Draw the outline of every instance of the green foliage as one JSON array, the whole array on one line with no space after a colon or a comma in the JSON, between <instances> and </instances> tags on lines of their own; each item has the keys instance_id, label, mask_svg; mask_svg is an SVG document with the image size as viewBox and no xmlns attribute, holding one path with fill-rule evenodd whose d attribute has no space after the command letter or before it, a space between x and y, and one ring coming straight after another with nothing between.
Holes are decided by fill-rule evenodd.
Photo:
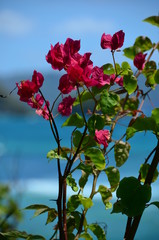
<instances>
[{"instance_id":1,"label":"green foliage","mask_svg":"<svg viewBox=\"0 0 159 240\"><path fill-rule=\"evenodd\" d=\"M136 132L143 131L152 131L157 134L159 130L159 126L156 121L156 118L152 116L153 117L148 117L142 118L144 117L138 117L132 126L127 128L126 133L126 138L127 140L131 138Z\"/></svg>"},{"instance_id":2,"label":"green foliage","mask_svg":"<svg viewBox=\"0 0 159 240\"><path fill-rule=\"evenodd\" d=\"M48 212L48 215L46 223L47 224L54 221L56 219L57 215L57 211L53 208L51 208L45 205L41 204L33 204L35 205L30 205L25 208L27 210L35 210L33 217L36 217L44 213Z\"/></svg>"},{"instance_id":3,"label":"green foliage","mask_svg":"<svg viewBox=\"0 0 159 240\"><path fill-rule=\"evenodd\" d=\"M131 94L136 90L137 86L137 81L136 77L130 74L128 75L124 75L124 79L122 80L124 80L123 85L124 87L127 91L129 95Z\"/></svg>"},{"instance_id":4,"label":"green foliage","mask_svg":"<svg viewBox=\"0 0 159 240\"><path fill-rule=\"evenodd\" d=\"M16 227L16 226L18 223L22 218L22 214L18 208L18 204L16 198L12 196L12 193L10 188L9 185L0 183L0 188L0 232L4 232L9 231Z\"/></svg>"},{"instance_id":5,"label":"green foliage","mask_svg":"<svg viewBox=\"0 0 159 240\"><path fill-rule=\"evenodd\" d=\"M125 214L130 217L134 217L140 215L144 210L147 202L148 203L150 201L151 197L151 187L148 185L141 185L139 181L134 177L125 177L120 181L119 188L118 188L116 193L118 198L120 199L120 205L116 206L117 211L118 213L120 209L122 213ZM111 213L115 213L115 209L113 207L113 212Z\"/></svg>"},{"instance_id":6,"label":"green foliage","mask_svg":"<svg viewBox=\"0 0 159 240\"><path fill-rule=\"evenodd\" d=\"M78 113L74 113L76 114L73 114L69 117L67 119L63 124L62 127L67 126L74 126L78 128L82 128L84 125L84 121L83 117L81 117Z\"/></svg>"},{"instance_id":7,"label":"green foliage","mask_svg":"<svg viewBox=\"0 0 159 240\"><path fill-rule=\"evenodd\" d=\"M103 70L104 74L110 75L115 73L115 70L112 64L108 63L108 64L103 65Z\"/></svg>"},{"instance_id":8,"label":"green foliage","mask_svg":"<svg viewBox=\"0 0 159 240\"><path fill-rule=\"evenodd\" d=\"M92 207L93 205L93 203L91 199L89 198L87 198L81 195L72 195L68 200L67 204L67 208L70 213L74 212L79 206L81 204L82 204L85 210L86 210Z\"/></svg>"},{"instance_id":9,"label":"green foliage","mask_svg":"<svg viewBox=\"0 0 159 240\"><path fill-rule=\"evenodd\" d=\"M112 207L112 205L109 201L112 199L112 195L111 190L106 187L102 185L100 185L98 189L99 194L100 192L101 197L106 209L108 209Z\"/></svg>"},{"instance_id":10,"label":"green foliage","mask_svg":"<svg viewBox=\"0 0 159 240\"><path fill-rule=\"evenodd\" d=\"M89 233L85 232L86 233L83 233L80 235L80 239L90 240L94 240L93 239Z\"/></svg>"},{"instance_id":11,"label":"green foliage","mask_svg":"<svg viewBox=\"0 0 159 240\"><path fill-rule=\"evenodd\" d=\"M77 183L76 183L74 178L73 178L71 174L70 173L67 177L66 181L67 185L71 187L74 192L77 192L78 190Z\"/></svg>"},{"instance_id":12,"label":"green foliage","mask_svg":"<svg viewBox=\"0 0 159 240\"><path fill-rule=\"evenodd\" d=\"M79 185L81 190L83 190L88 180L89 174L90 173L85 173L87 172L82 171L82 175L80 179L79 180Z\"/></svg>"},{"instance_id":13,"label":"green foliage","mask_svg":"<svg viewBox=\"0 0 159 240\"><path fill-rule=\"evenodd\" d=\"M142 164L140 167L139 174L140 172L140 181L144 183L148 173L150 166L150 164ZM158 176L159 172L158 174L157 168L154 173L154 175L152 181L153 182L155 182L157 180Z\"/></svg>"},{"instance_id":14,"label":"green foliage","mask_svg":"<svg viewBox=\"0 0 159 240\"><path fill-rule=\"evenodd\" d=\"M125 56L133 60L136 55L140 52L144 52L150 50L153 46L153 45L151 41L148 37L140 36L138 37L137 37L135 41L133 46L126 48L123 50Z\"/></svg>"},{"instance_id":15,"label":"green foliage","mask_svg":"<svg viewBox=\"0 0 159 240\"><path fill-rule=\"evenodd\" d=\"M147 22L158 27L159 27L159 16L153 16L149 17L143 20L145 22Z\"/></svg>"},{"instance_id":16,"label":"green foliage","mask_svg":"<svg viewBox=\"0 0 159 240\"><path fill-rule=\"evenodd\" d=\"M120 98L117 94L109 92L106 90L104 90L101 95L100 104L101 109L103 114L112 115L116 114L115 113L116 107L119 106Z\"/></svg>"},{"instance_id":17,"label":"green foliage","mask_svg":"<svg viewBox=\"0 0 159 240\"><path fill-rule=\"evenodd\" d=\"M104 231L99 225L95 223L96 224L91 224L87 226L88 229L92 231L95 236L96 236L98 240L106 240L106 236Z\"/></svg>"},{"instance_id":18,"label":"green foliage","mask_svg":"<svg viewBox=\"0 0 159 240\"><path fill-rule=\"evenodd\" d=\"M42 236L38 235L27 234L26 232L16 231L13 231L5 233L0 233L0 237L2 237L2 240L4 236L4 239L10 240L14 240L19 238L29 240L44 240L46 239Z\"/></svg>"},{"instance_id":19,"label":"green foliage","mask_svg":"<svg viewBox=\"0 0 159 240\"><path fill-rule=\"evenodd\" d=\"M114 152L116 164L117 167L121 167L126 161L128 159L129 155L130 148L131 148L129 143L127 142L120 141L116 143L114 148Z\"/></svg>"},{"instance_id":20,"label":"green foliage","mask_svg":"<svg viewBox=\"0 0 159 240\"><path fill-rule=\"evenodd\" d=\"M105 167L105 158L101 150L97 148L88 148L84 153L84 154L88 159L89 157L89 159L98 170L103 170Z\"/></svg>"},{"instance_id":21,"label":"green foliage","mask_svg":"<svg viewBox=\"0 0 159 240\"><path fill-rule=\"evenodd\" d=\"M88 91L84 90L81 94L82 103L83 102L87 101L91 99L92 99L92 94ZM73 106L79 105L80 104L80 100L79 97L77 97L73 104Z\"/></svg>"},{"instance_id":22,"label":"green foliage","mask_svg":"<svg viewBox=\"0 0 159 240\"><path fill-rule=\"evenodd\" d=\"M57 150L50 150L47 154L47 159L48 157L50 161L54 159L61 159L65 160L67 159L62 156L57 154Z\"/></svg>"},{"instance_id":23,"label":"green foliage","mask_svg":"<svg viewBox=\"0 0 159 240\"><path fill-rule=\"evenodd\" d=\"M122 66L121 71L121 75L130 75L128 74L132 75L133 73L131 67L128 62L122 62L121 68Z\"/></svg>"},{"instance_id":24,"label":"green foliage","mask_svg":"<svg viewBox=\"0 0 159 240\"><path fill-rule=\"evenodd\" d=\"M105 121L103 117L99 115L95 115L95 114L91 116L88 120L88 131L89 131L91 135L95 135L95 131L96 129L99 130L103 129L105 125Z\"/></svg>"},{"instance_id":25,"label":"green foliage","mask_svg":"<svg viewBox=\"0 0 159 240\"><path fill-rule=\"evenodd\" d=\"M114 167L110 166L111 167L108 167L104 170L108 178L109 183L110 183L112 193L113 192L114 192L118 186L120 181L120 173L118 169Z\"/></svg>"}]
</instances>

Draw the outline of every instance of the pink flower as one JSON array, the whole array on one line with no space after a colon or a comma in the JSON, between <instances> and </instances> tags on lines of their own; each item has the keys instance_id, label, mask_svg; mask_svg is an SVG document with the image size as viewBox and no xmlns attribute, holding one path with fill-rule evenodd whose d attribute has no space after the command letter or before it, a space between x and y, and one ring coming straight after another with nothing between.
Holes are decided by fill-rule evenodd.
<instances>
[{"instance_id":1,"label":"pink flower","mask_svg":"<svg viewBox=\"0 0 159 240\"><path fill-rule=\"evenodd\" d=\"M41 107L42 108L37 108L36 112L38 115L43 117L44 119L49 120L49 113L48 108L50 105L49 101L46 101L46 103L43 108Z\"/></svg>"},{"instance_id":2,"label":"pink flower","mask_svg":"<svg viewBox=\"0 0 159 240\"><path fill-rule=\"evenodd\" d=\"M66 56L70 55L72 56L80 50L80 40L72 40L71 38L67 38L65 43L64 45L64 49L65 55L68 55Z\"/></svg>"},{"instance_id":3,"label":"pink flower","mask_svg":"<svg viewBox=\"0 0 159 240\"><path fill-rule=\"evenodd\" d=\"M51 64L51 65L54 70L58 69L59 71L63 69L65 64L64 63L64 47L62 43L61 46L58 42L54 47L51 44L51 49L46 56L46 61Z\"/></svg>"},{"instance_id":4,"label":"pink flower","mask_svg":"<svg viewBox=\"0 0 159 240\"><path fill-rule=\"evenodd\" d=\"M38 92L39 88L42 86L44 79L43 75L39 72L38 72L35 70L34 70L32 78L32 81L29 80L21 81L19 85L17 82L16 84L18 88L18 92L16 93L20 96L20 100L26 102L28 102L30 98L32 98L33 95Z\"/></svg>"},{"instance_id":5,"label":"pink flower","mask_svg":"<svg viewBox=\"0 0 159 240\"><path fill-rule=\"evenodd\" d=\"M32 78L32 83L33 81L36 85L38 90L43 84L44 78L42 74L41 73L36 71L37 70L34 70Z\"/></svg>"},{"instance_id":6,"label":"pink flower","mask_svg":"<svg viewBox=\"0 0 159 240\"><path fill-rule=\"evenodd\" d=\"M64 94L68 94L69 93L74 89L75 89L75 88L70 81L70 78L68 74L64 74L60 79L59 81L59 85L58 89Z\"/></svg>"},{"instance_id":7,"label":"pink flower","mask_svg":"<svg viewBox=\"0 0 159 240\"><path fill-rule=\"evenodd\" d=\"M118 76L115 80L115 81L119 86L123 87L123 76L119 78Z\"/></svg>"},{"instance_id":8,"label":"pink flower","mask_svg":"<svg viewBox=\"0 0 159 240\"><path fill-rule=\"evenodd\" d=\"M133 63L134 61L134 65L139 69L137 70L143 70L145 65L145 58L147 54L144 54L142 52L138 53L135 57Z\"/></svg>"},{"instance_id":9,"label":"pink flower","mask_svg":"<svg viewBox=\"0 0 159 240\"><path fill-rule=\"evenodd\" d=\"M104 32L101 38L101 47L104 49L108 49L115 50L122 47L124 42L125 33L121 30L118 32L117 32L112 36L109 34L106 35Z\"/></svg>"},{"instance_id":10,"label":"pink flower","mask_svg":"<svg viewBox=\"0 0 159 240\"><path fill-rule=\"evenodd\" d=\"M100 131L96 130L95 131L95 139L97 143L104 145L104 148L107 148L108 146L108 141L110 138L110 134L109 130L98 130Z\"/></svg>"},{"instance_id":11,"label":"pink flower","mask_svg":"<svg viewBox=\"0 0 159 240\"><path fill-rule=\"evenodd\" d=\"M100 88L106 85L106 84L109 85L110 85L110 77L107 75L103 73L103 68L100 68L96 66L97 67L94 67L92 71L92 75L91 77L95 82L96 80L96 87Z\"/></svg>"},{"instance_id":12,"label":"pink flower","mask_svg":"<svg viewBox=\"0 0 159 240\"><path fill-rule=\"evenodd\" d=\"M18 92L16 93L20 96L20 100L24 102L28 102L29 99L38 91L37 89L37 85L35 83L28 80L24 81L20 81L22 82L20 84L16 83L16 84L18 88Z\"/></svg>"},{"instance_id":13,"label":"pink flower","mask_svg":"<svg viewBox=\"0 0 159 240\"><path fill-rule=\"evenodd\" d=\"M72 106L76 98L73 98L70 96L66 97L65 97L59 105L58 108L58 112L61 113L62 116L69 116L72 112Z\"/></svg>"},{"instance_id":14,"label":"pink flower","mask_svg":"<svg viewBox=\"0 0 159 240\"><path fill-rule=\"evenodd\" d=\"M44 102L44 101L43 97L39 94L37 94L36 97L33 97L29 99L27 103L29 103L27 104L33 108L37 108L35 109L40 108L41 108Z\"/></svg>"}]
</instances>

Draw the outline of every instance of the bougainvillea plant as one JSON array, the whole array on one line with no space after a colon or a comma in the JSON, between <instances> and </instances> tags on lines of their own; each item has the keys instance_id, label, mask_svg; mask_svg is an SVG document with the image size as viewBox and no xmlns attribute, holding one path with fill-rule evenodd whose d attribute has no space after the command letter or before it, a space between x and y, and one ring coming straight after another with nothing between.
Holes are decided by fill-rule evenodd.
<instances>
[{"instance_id":1,"label":"bougainvillea plant","mask_svg":"<svg viewBox=\"0 0 159 240\"><path fill-rule=\"evenodd\" d=\"M106 209L112 208L112 213L116 214L121 213L127 215L127 223L123 239L130 240L134 238L139 225L142 214L149 205L154 205L159 209L159 202L150 202L151 198L151 184L158 178L158 172L157 168L159 160L159 108L154 108L148 116L142 111L142 106L146 98L150 99L151 90L154 90L159 83L159 70L155 61L151 60L153 53L159 49L159 42L153 44L148 37L140 36L136 39L134 45L123 50L125 57L131 59L136 69L134 74L129 62L125 61L120 64L116 63L115 54L121 54L122 49L124 43L125 33L121 30L112 35L103 33L100 44L103 51L109 51L112 55L112 63L107 63L102 66L94 66L89 52L83 54L79 53L80 47L80 41L68 38L64 44L58 44L52 45L46 56L46 60L51 66L53 70L65 71L59 81L59 95L52 104L46 99L42 92L41 88L44 82L44 78L42 74L36 71L33 72L32 80L27 80L17 83L18 93L21 101L25 102L31 107L35 109L36 113L49 122L57 147L48 152L47 157L51 160L55 159L57 162L58 180L58 195L56 200L57 208L51 208L45 205L35 204L26 208L36 210L36 216L40 214L48 212L47 224L56 220L53 236L49 239L58 239L62 240L73 239L92 239L91 232L99 239L106 239L105 229L99 224L100 219L97 219L96 223L87 223L87 213L92 206L95 194L100 194ZM152 151L140 167L138 178L131 176L120 179L120 167L125 163L129 156L130 146L128 140L133 137L136 132L148 131L152 132L157 141L157 145ZM64 118L63 127L73 127L73 131L69 137L70 143L69 147L62 146L56 121L56 109ZM8 233L1 233L2 236L13 237L20 237L28 239L46 239L41 236L26 235L26 233L16 231ZM118 139L114 139L114 134L117 125L121 119L126 119L127 126L122 136ZM100 185L97 187L98 179L101 173L105 173L108 179L109 185ZM89 175L93 176L92 183L89 196L85 196L83 190L87 184ZM159 17L153 17L143 20L159 27ZM141 89L139 77L142 74L145 78L145 88ZM116 166L112 166L111 159L109 159L109 155L113 150ZM74 193L67 199L67 187L71 187ZM81 171L79 179L74 179L72 174L76 171ZM113 192L116 192L116 201L113 205L111 201ZM64 171L61 167L61 159L66 161ZM89 110L84 107L89 100ZM74 111L75 106L79 105L78 112ZM60 99L60 103L56 102Z\"/></svg>"}]
</instances>

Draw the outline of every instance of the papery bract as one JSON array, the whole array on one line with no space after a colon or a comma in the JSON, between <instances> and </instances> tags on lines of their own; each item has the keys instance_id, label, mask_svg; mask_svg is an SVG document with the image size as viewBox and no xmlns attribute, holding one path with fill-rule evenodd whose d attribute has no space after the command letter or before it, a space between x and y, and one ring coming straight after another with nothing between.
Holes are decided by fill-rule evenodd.
<instances>
[{"instance_id":1,"label":"papery bract","mask_svg":"<svg viewBox=\"0 0 159 240\"><path fill-rule=\"evenodd\" d=\"M102 67L100 68L96 66L97 67L94 67L92 71L92 75L91 77L95 82L96 80L96 87L100 88L106 85L106 84L109 85L110 85L110 79L109 75L107 75L103 73L103 69Z\"/></svg>"},{"instance_id":2,"label":"papery bract","mask_svg":"<svg viewBox=\"0 0 159 240\"><path fill-rule=\"evenodd\" d=\"M52 68L55 70L57 70L58 68L59 71L63 69L65 64L64 63L64 48L63 44L61 44L57 43L54 47L51 44L51 49L46 56L46 61L51 64Z\"/></svg>"},{"instance_id":3,"label":"papery bract","mask_svg":"<svg viewBox=\"0 0 159 240\"><path fill-rule=\"evenodd\" d=\"M58 108L58 112L61 113L62 116L69 116L72 112L72 106L76 98L73 98L70 96L63 98L62 102L59 104Z\"/></svg>"},{"instance_id":4,"label":"papery bract","mask_svg":"<svg viewBox=\"0 0 159 240\"><path fill-rule=\"evenodd\" d=\"M37 89L37 85L35 83L28 80L24 81L21 81L20 84L16 83L16 84L18 88L18 92L16 93L20 96L20 100L26 102L38 91Z\"/></svg>"},{"instance_id":5,"label":"papery bract","mask_svg":"<svg viewBox=\"0 0 159 240\"><path fill-rule=\"evenodd\" d=\"M44 78L42 74L41 73L36 71L37 70L34 70L32 78L32 83L33 81L36 85L37 87L37 91L43 84Z\"/></svg>"},{"instance_id":6,"label":"papery bract","mask_svg":"<svg viewBox=\"0 0 159 240\"><path fill-rule=\"evenodd\" d=\"M117 32L112 36L109 34L105 34L104 32L101 38L101 47L104 49L108 49L115 50L122 47L124 42L125 33L121 30Z\"/></svg>"},{"instance_id":7,"label":"papery bract","mask_svg":"<svg viewBox=\"0 0 159 240\"><path fill-rule=\"evenodd\" d=\"M39 94L36 95L36 96L29 99L27 103L29 103L27 104L33 108L37 108L35 109L40 108L41 108L44 102L44 101L43 97Z\"/></svg>"},{"instance_id":8,"label":"papery bract","mask_svg":"<svg viewBox=\"0 0 159 240\"><path fill-rule=\"evenodd\" d=\"M50 105L49 101L46 101L46 103L43 108L38 108L36 111L36 112L38 115L43 117L44 119L49 120L49 113L48 108Z\"/></svg>"},{"instance_id":9,"label":"papery bract","mask_svg":"<svg viewBox=\"0 0 159 240\"><path fill-rule=\"evenodd\" d=\"M107 148L108 146L108 141L110 138L110 134L109 130L98 130L100 131L96 130L95 131L95 139L97 143L104 145L104 148Z\"/></svg>"},{"instance_id":10,"label":"papery bract","mask_svg":"<svg viewBox=\"0 0 159 240\"><path fill-rule=\"evenodd\" d=\"M70 80L70 78L68 74L64 74L60 79L59 81L59 85L58 89L64 94L68 94L69 93L74 89L75 89L74 84L73 86Z\"/></svg>"},{"instance_id":11,"label":"papery bract","mask_svg":"<svg viewBox=\"0 0 159 240\"><path fill-rule=\"evenodd\" d=\"M143 70L145 65L145 59L147 54L144 54L142 52L138 53L135 57L133 63L134 61L134 65L139 69L137 70Z\"/></svg>"}]
</instances>

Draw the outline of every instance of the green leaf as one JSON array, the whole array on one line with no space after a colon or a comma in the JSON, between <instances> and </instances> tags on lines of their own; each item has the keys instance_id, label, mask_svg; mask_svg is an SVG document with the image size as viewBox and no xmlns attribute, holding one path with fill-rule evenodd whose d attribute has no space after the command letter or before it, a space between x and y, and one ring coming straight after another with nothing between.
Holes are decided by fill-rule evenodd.
<instances>
[{"instance_id":1,"label":"green leaf","mask_svg":"<svg viewBox=\"0 0 159 240\"><path fill-rule=\"evenodd\" d=\"M158 127L154 118L152 117L148 117L142 118L144 117L138 117L132 126L127 128L126 133L126 140L127 140L133 136L136 132L143 131L152 131L156 133L159 131L159 127Z\"/></svg>"},{"instance_id":2,"label":"green leaf","mask_svg":"<svg viewBox=\"0 0 159 240\"><path fill-rule=\"evenodd\" d=\"M127 91L129 95L131 94L136 90L137 86L137 80L135 76L128 74L130 75L124 75L123 81L123 85L124 87Z\"/></svg>"},{"instance_id":3,"label":"green leaf","mask_svg":"<svg viewBox=\"0 0 159 240\"><path fill-rule=\"evenodd\" d=\"M57 150L50 150L47 154L47 158L49 158L49 160L57 159L61 159L66 160L66 158L62 157L62 156L57 154Z\"/></svg>"},{"instance_id":4,"label":"green leaf","mask_svg":"<svg viewBox=\"0 0 159 240\"><path fill-rule=\"evenodd\" d=\"M103 129L103 128L105 125L105 121L103 117L99 115L93 114L88 120L88 132L89 130L90 134L95 135L95 131L96 129L99 130Z\"/></svg>"},{"instance_id":5,"label":"green leaf","mask_svg":"<svg viewBox=\"0 0 159 240\"><path fill-rule=\"evenodd\" d=\"M140 36L137 38L136 39L134 45L135 47L140 48L141 52L144 52L150 50L153 46L151 41L148 37Z\"/></svg>"},{"instance_id":6,"label":"green leaf","mask_svg":"<svg viewBox=\"0 0 159 240\"><path fill-rule=\"evenodd\" d=\"M84 102L88 100L93 99L92 94L88 91L84 90L81 94L81 98L82 102ZM77 97L73 104L73 106L76 106L80 104L80 102L79 97Z\"/></svg>"},{"instance_id":7,"label":"green leaf","mask_svg":"<svg viewBox=\"0 0 159 240\"><path fill-rule=\"evenodd\" d=\"M97 148L88 148L84 153L84 155L90 159L90 160L95 166L98 170L103 170L105 167L105 158L101 150Z\"/></svg>"},{"instance_id":8,"label":"green leaf","mask_svg":"<svg viewBox=\"0 0 159 240\"><path fill-rule=\"evenodd\" d=\"M139 174L140 172L140 177L141 177L140 181L144 183L148 173L150 166L150 164L142 164L140 167ZM158 176L159 172L158 174L157 168L154 173L154 175L152 181L153 182L155 182L157 180Z\"/></svg>"},{"instance_id":9,"label":"green leaf","mask_svg":"<svg viewBox=\"0 0 159 240\"><path fill-rule=\"evenodd\" d=\"M121 71L121 75L124 75L133 74L132 69L131 71L131 67L128 62L122 62L121 68L122 67Z\"/></svg>"},{"instance_id":10,"label":"green leaf","mask_svg":"<svg viewBox=\"0 0 159 240\"><path fill-rule=\"evenodd\" d=\"M153 108L151 115L152 117L155 121L158 126L159 122L159 108L155 108L154 110Z\"/></svg>"},{"instance_id":11,"label":"green leaf","mask_svg":"<svg viewBox=\"0 0 159 240\"><path fill-rule=\"evenodd\" d=\"M67 126L74 126L78 128L82 128L84 125L84 121L83 117L81 117L78 113L74 113L76 114L73 114L68 118L67 119L63 124L62 127Z\"/></svg>"},{"instance_id":12,"label":"green leaf","mask_svg":"<svg viewBox=\"0 0 159 240\"><path fill-rule=\"evenodd\" d=\"M120 75L122 70L119 64L117 63L115 64L116 68L117 75Z\"/></svg>"},{"instance_id":13,"label":"green leaf","mask_svg":"<svg viewBox=\"0 0 159 240\"><path fill-rule=\"evenodd\" d=\"M122 213L125 214L130 217L134 217L140 215L144 210L147 202L149 202L151 198L151 187L148 185L141 185L141 184L137 178L133 177L126 177L122 179L120 183L116 193L117 197L118 198L122 201L120 201L121 205Z\"/></svg>"},{"instance_id":14,"label":"green leaf","mask_svg":"<svg viewBox=\"0 0 159 240\"><path fill-rule=\"evenodd\" d=\"M115 114L115 107L119 106L120 98L117 94L108 92L107 90L104 90L101 95L100 104L103 115L104 114L110 115Z\"/></svg>"},{"instance_id":15,"label":"green leaf","mask_svg":"<svg viewBox=\"0 0 159 240\"><path fill-rule=\"evenodd\" d=\"M159 27L159 16L153 16L149 17L143 20L145 22L147 22L158 27Z\"/></svg>"},{"instance_id":16,"label":"green leaf","mask_svg":"<svg viewBox=\"0 0 159 240\"><path fill-rule=\"evenodd\" d=\"M153 202L152 202L147 206L154 205L159 209L159 202L157 201Z\"/></svg>"},{"instance_id":17,"label":"green leaf","mask_svg":"<svg viewBox=\"0 0 159 240\"><path fill-rule=\"evenodd\" d=\"M49 211L51 209L47 206L42 204L33 204L35 205L30 205L25 208L25 209L30 210L35 210L33 218L34 217L39 216L41 214Z\"/></svg>"},{"instance_id":18,"label":"green leaf","mask_svg":"<svg viewBox=\"0 0 159 240\"><path fill-rule=\"evenodd\" d=\"M111 213L111 214L116 213L122 213L122 207L121 200L116 200L118 201L113 204L113 209Z\"/></svg>"},{"instance_id":19,"label":"green leaf","mask_svg":"<svg viewBox=\"0 0 159 240\"><path fill-rule=\"evenodd\" d=\"M114 191L115 191L119 184L120 180L120 173L118 169L114 167L110 166L111 167L108 167L104 170L107 175L109 183L110 183L112 193Z\"/></svg>"},{"instance_id":20,"label":"green leaf","mask_svg":"<svg viewBox=\"0 0 159 240\"><path fill-rule=\"evenodd\" d=\"M74 212L78 207L81 203L79 196L80 195L72 195L68 200L67 204L67 208L69 212Z\"/></svg>"},{"instance_id":21,"label":"green leaf","mask_svg":"<svg viewBox=\"0 0 159 240\"><path fill-rule=\"evenodd\" d=\"M79 147L78 146L80 142L82 137L82 133L78 130L76 130L73 134L73 143L75 147Z\"/></svg>"},{"instance_id":22,"label":"green leaf","mask_svg":"<svg viewBox=\"0 0 159 240\"><path fill-rule=\"evenodd\" d=\"M92 224L88 225L88 229L90 229L97 238L99 240L106 240L106 236L105 232L99 225L95 223L96 224Z\"/></svg>"},{"instance_id":23,"label":"green leaf","mask_svg":"<svg viewBox=\"0 0 159 240\"><path fill-rule=\"evenodd\" d=\"M79 185L81 190L83 190L84 187L88 180L89 174L83 171L82 170L82 175L80 179L79 180Z\"/></svg>"},{"instance_id":24,"label":"green leaf","mask_svg":"<svg viewBox=\"0 0 159 240\"><path fill-rule=\"evenodd\" d=\"M155 83L159 84L159 68L155 73L154 77Z\"/></svg>"},{"instance_id":25,"label":"green leaf","mask_svg":"<svg viewBox=\"0 0 159 240\"><path fill-rule=\"evenodd\" d=\"M86 135L83 140L82 144L82 148L91 147L97 146L97 143L92 136ZM78 130L76 130L73 134L73 143L75 147L78 147L82 137L82 133Z\"/></svg>"},{"instance_id":26,"label":"green leaf","mask_svg":"<svg viewBox=\"0 0 159 240\"><path fill-rule=\"evenodd\" d=\"M92 166L84 164L85 163L80 163L77 168L78 169L79 169L85 172L86 173L91 174L93 170L92 171Z\"/></svg>"},{"instance_id":27,"label":"green leaf","mask_svg":"<svg viewBox=\"0 0 159 240\"><path fill-rule=\"evenodd\" d=\"M108 64L103 65L103 70L104 74L110 75L115 73L115 72L114 68L112 64L108 63Z\"/></svg>"},{"instance_id":28,"label":"green leaf","mask_svg":"<svg viewBox=\"0 0 159 240\"><path fill-rule=\"evenodd\" d=\"M78 188L74 178L73 178L71 174L70 173L67 177L66 181L67 185L71 187L74 192L77 192L78 190Z\"/></svg>"},{"instance_id":29,"label":"green leaf","mask_svg":"<svg viewBox=\"0 0 159 240\"><path fill-rule=\"evenodd\" d=\"M93 206L93 202L92 202L91 198L87 198L82 196L83 195L79 195L79 200L80 198L81 203L83 206L85 210L86 210L92 207Z\"/></svg>"},{"instance_id":30,"label":"green leaf","mask_svg":"<svg viewBox=\"0 0 159 240\"><path fill-rule=\"evenodd\" d=\"M46 225L49 223L54 221L58 215L57 211L53 208L49 210L48 213L47 222L46 220Z\"/></svg>"},{"instance_id":31,"label":"green leaf","mask_svg":"<svg viewBox=\"0 0 159 240\"><path fill-rule=\"evenodd\" d=\"M16 239L20 238L30 240L45 240L45 239L44 237L39 235L35 235L27 234L26 232L16 231L9 231L11 232L4 233L0 233L0 237L1 236L5 237L5 239Z\"/></svg>"},{"instance_id":32,"label":"green leaf","mask_svg":"<svg viewBox=\"0 0 159 240\"><path fill-rule=\"evenodd\" d=\"M139 48L135 46L131 46L133 47L126 48L123 50L124 54L124 57L125 55L128 59L129 58L133 60L136 55L140 52L141 52L140 48Z\"/></svg>"},{"instance_id":33,"label":"green leaf","mask_svg":"<svg viewBox=\"0 0 159 240\"><path fill-rule=\"evenodd\" d=\"M153 75L157 67L155 62L154 61L150 61L146 63L144 68L142 72L147 78L150 77L152 76L150 75Z\"/></svg>"},{"instance_id":34,"label":"green leaf","mask_svg":"<svg viewBox=\"0 0 159 240\"><path fill-rule=\"evenodd\" d=\"M86 233L82 233L79 237L81 239L89 240L93 240L93 239L90 234L85 232Z\"/></svg>"},{"instance_id":35,"label":"green leaf","mask_svg":"<svg viewBox=\"0 0 159 240\"><path fill-rule=\"evenodd\" d=\"M98 191L100 194L102 198L102 200L104 204L106 207L107 210L107 206L110 206L106 204L109 203L109 202L112 198L112 194L110 190L111 189L109 189L106 187L102 185L100 185L98 189Z\"/></svg>"},{"instance_id":36,"label":"green leaf","mask_svg":"<svg viewBox=\"0 0 159 240\"><path fill-rule=\"evenodd\" d=\"M114 148L114 152L116 164L117 167L121 167L126 161L128 159L129 155L130 148L131 148L129 143L127 142L120 141L116 143Z\"/></svg>"}]
</instances>

